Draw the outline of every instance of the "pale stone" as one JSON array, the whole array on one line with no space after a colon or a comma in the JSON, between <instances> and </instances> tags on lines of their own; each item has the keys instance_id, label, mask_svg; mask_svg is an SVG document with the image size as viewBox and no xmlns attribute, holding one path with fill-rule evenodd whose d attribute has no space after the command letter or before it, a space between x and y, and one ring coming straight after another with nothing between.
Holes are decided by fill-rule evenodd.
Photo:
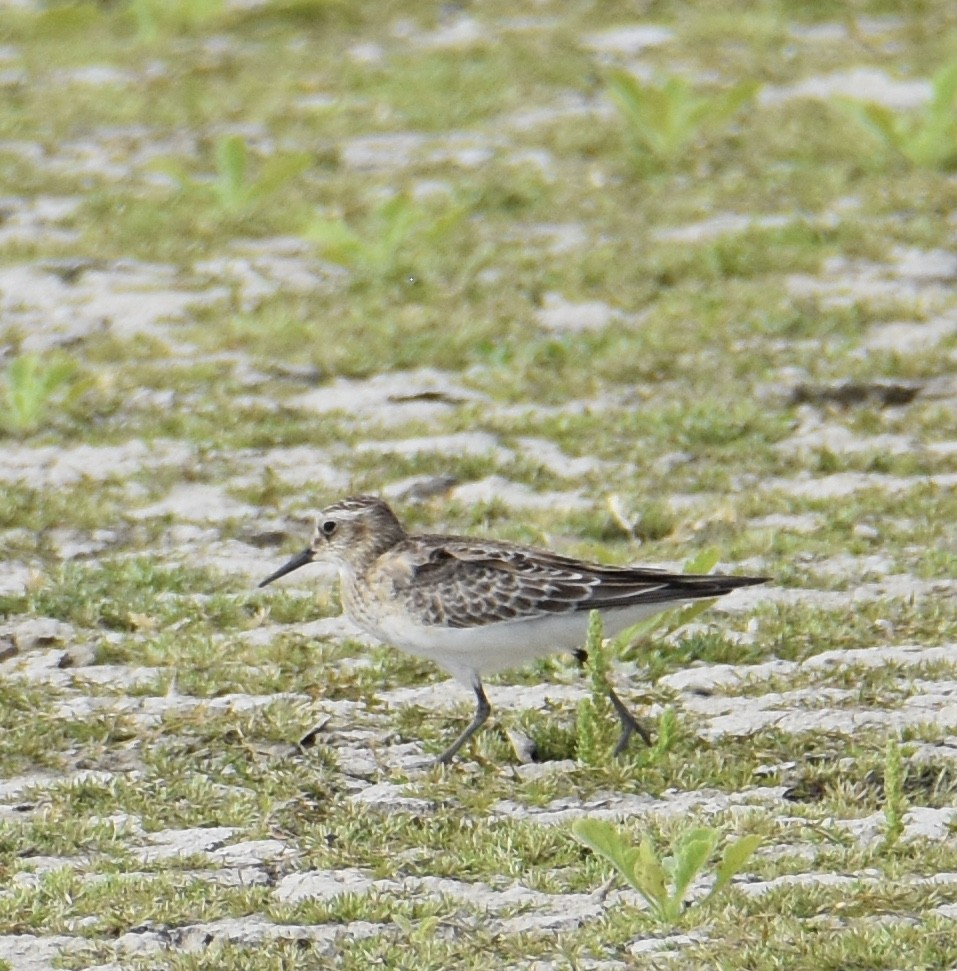
<instances>
[{"instance_id":1,"label":"pale stone","mask_svg":"<svg viewBox=\"0 0 957 971\"><path fill-rule=\"evenodd\" d=\"M584 45L596 53L634 56L649 48L660 46L669 42L674 38L674 32L670 28L651 24L636 24L622 26L586 35Z\"/></svg>"},{"instance_id":2,"label":"pale stone","mask_svg":"<svg viewBox=\"0 0 957 971\"><path fill-rule=\"evenodd\" d=\"M463 386L451 375L427 368L415 371L383 373L364 380L337 379L327 385L292 399L290 406L320 413L342 412L354 419L373 420L386 427L413 421L433 421L452 413L459 405L487 402L486 396Z\"/></svg>"},{"instance_id":3,"label":"pale stone","mask_svg":"<svg viewBox=\"0 0 957 971\"><path fill-rule=\"evenodd\" d=\"M237 831L235 827L217 827L182 829L170 829L147 834L146 839L153 845L137 847L132 850L133 854L145 864L177 857L206 854L221 847Z\"/></svg>"},{"instance_id":4,"label":"pale stone","mask_svg":"<svg viewBox=\"0 0 957 971\"><path fill-rule=\"evenodd\" d=\"M590 508L592 503L579 492L538 491L522 484L505 479L501 476L493 475L480 480L455 487L452 491L453 498L464 505L471 506L481 503L489 503L500 502L511 509L551 509L576 510Z\"/></svg>"},{"instance_id":5,"label":"pale stone","mask_svg":"<svg viewBox=\"0 0 957 971\"><path fill-rule=\"evenodd\" d=\"M278 900L285 903L294 903L304 899L317 899L328 900L345 893L367 893L374 887L374 881L355 868L343 868L335 870L315 871L288 874L279 881L275 893Z\"/></svg>"},{"instance_id":6,"label":"pale stone","mask_svg":"<svg viewBox=\"0 0 957 971\"><path fill-rule=\"evenodd\" d=\"M808 98L831 102L835 96L876 103L897 110L921 107L933 96L931 82L923 80L896 80L877 68L857 67L851 69L807 78L794 84L780 87L766 86L760 92L758 98L759 104L770 105L798 98Z\"/></svg>"},{"instance_id":7,"label":"pale stone","mask_svg":"<svg viewBox=\"0 0 957 971\"><path fill-rule=\"evenodd\" d=\"M612 322L621 318L621 314L602 301L589 301L577 303L568 301L558 293L546 293L542 299L542 307L534 313L536 321L547 330L558 333L590 331L603 329Z\"/></svg>"},{"instance_id":8,"label":"pale stone","mask_svg":"<svg viewBox=\"0 0 957 971\"><path fill-rule=\"evenodd\" d=\"M130 511L129 515L138 519L158 518L168 516L183 520L198 522L221 522L232 519L253 519L258 513L256 507L238 501L228 496L222 489L212 485L185 483L177 486L161 501Z\"/></svg>"}]
</instances>

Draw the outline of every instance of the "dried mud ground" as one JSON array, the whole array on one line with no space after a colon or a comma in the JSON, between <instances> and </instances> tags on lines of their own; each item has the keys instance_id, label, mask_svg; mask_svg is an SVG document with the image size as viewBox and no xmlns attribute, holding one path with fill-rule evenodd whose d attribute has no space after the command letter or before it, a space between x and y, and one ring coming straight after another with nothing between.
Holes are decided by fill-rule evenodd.
<instances>
[{"instance_id":1,"label":"dried mud ground","mask_svg":"<svg viewBox=\"0 0 957 971\"><path fill-rule=\"evenodd\" d=\"M353 4L319 0L36 3L0 1L0 969L533 968L913 969L957 967L957 498L956 182L944 159L922 165L858 125L841 99L870 99L903 120L924 118L935 77L957 50L952 3L610 3ZM471 698L430 666L366 640L340 618L333 572L318 566L260 592L254 584L305 543L317 507L357 490L386 495L412 528L511 538L609 562L677 565L711 548L726 571L768 574L768 586L739 592L680 630L673 622L625 647L613 666L617 689L652 723L675 715L671 744L594 766L576 757L576 709L589 688L567 657L490 680L493 721L452 767L424 766L471 714ZM661 924L569 831L580 816L608 817L666 851L693 824L762 836L761 848L724 893L705 902L710 866L674 924ZM699 95L754 81L755 96L731 118L707 117L680 150L648 155L608 94L615 67L646 79L682 76ZM899 839L884 784L889 740L903 755ZM536 741L540 762L519 760L516 731Z\"/></svg>"}]
</instances>

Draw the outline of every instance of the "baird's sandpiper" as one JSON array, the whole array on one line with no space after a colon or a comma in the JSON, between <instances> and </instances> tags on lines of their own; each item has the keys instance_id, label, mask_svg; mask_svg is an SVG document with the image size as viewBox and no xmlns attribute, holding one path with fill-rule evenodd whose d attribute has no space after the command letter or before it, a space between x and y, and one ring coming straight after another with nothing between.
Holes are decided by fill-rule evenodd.
<instances>
[{"instance_id":1,"label":"baird's sandpiper","mask_svg":"<svg viewBox=\"0 0 957 971\"><path fill-rule=\"evenodd\" d=\"M657 612L694 600L718 597L740 587L761 583L764 577L676 574L643 567L615 567L586 562L544 550L506 542L451 535L409 535L387 504L376 496L352 496L321 510L310 546L260 583L261 587L315 560L331 560L339 565L342 603L346 615L366 632L409 653L433 661L476 693L477 708L472 722L435 761L447 764L488 718L491 709L480 677L556 652L572 651L581 662L590 610L599 610L610 636ZM634 732L649 741L648 734L611 689L609 695L623 728L615 752L621 752Z\"/></svg>"}]
</instances>

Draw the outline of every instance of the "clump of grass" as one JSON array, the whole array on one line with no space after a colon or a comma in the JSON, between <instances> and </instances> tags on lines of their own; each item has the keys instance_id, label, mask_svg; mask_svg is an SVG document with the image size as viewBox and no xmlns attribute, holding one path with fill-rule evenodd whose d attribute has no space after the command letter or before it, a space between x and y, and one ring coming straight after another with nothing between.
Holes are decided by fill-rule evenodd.
<instances>
[{"instance_id":1,"label":"clump of grass","mask_svg":"<svg viewBox=\"0 0 957 971\"><path fill-rule=\"evenodd\" d=\"M370 276L389 277L412 272L418 259L430 250L441 248L443 239L462 219L465 210L459 206L453 206L437 213L415 204L407 194L398 193L374 208L358 228L341 218L316 217L306 229L305 237L315 243L324 258Z\"/></svg>"},{"instance_id":2,"label":"clump of grass","mask_svg":"<svg viewBox=\"0 0 957 971\"><path fill-rule=\"evenodd\" d=\"M246 140L237 134L221 137L216 143L214 151L216 172L212 181L196 179L189 174L181 163L175 160L162 160L157 167L183 190L190 190L208 199L210 194L219 210L225 215L233 217L245 214L279 191L308 168L310 160L306 153L288 153L275 155L266 159L259 165L257 174L252 174L251 155Z\"/></svg>"},{"instance_id":3,"label":"clump of grass","mask_svg":"<svg viewBox=\"0 0 957 971\"><path fill-rule=\"evenodd\" d=\"M674 531L676 524L676 518L665 502L649 502L638 512L632 512L626 508L620 494L611 494L607 500L607 507L614 523L630 537L639 541L663 539Z\"/></svg>"},{"instance_id":4,"label":"clump of grass","mask_svg":"<svg viewBox=\"0 0 957 971\"><path fill-rule=\"evenodd\" d=\"M587 654L586 667L590 683L590 694L579 703L575 728L575 753L578 760L585 765L606 767L613 758L618 736L618 719L609 696L610 684L610 652L603 638L603 626L600 612L591 611L585 649ZM654 745L647 751L642 764L653 763L661 758L674 746L679 734L677 715L672 707L667 707L660 716Z\"/></svg>"},{"instance_id":5,"label":"clump of grass","mask_svg":"<svg viewBox=\"0 0 957 971\"><path fill-rule=\"evenodd\" d=\"M669 706L662 713L658 722L657 731L654 744L648 751L647 761L652 763L659 759L674 747L679 735L679 728L677 716L674 708Z\"/></svg>"},{"instance_id":6,"label":"clump of grass","mask_svg":"<svg viewBox=\"0 0 957 971\"><path fill-rule=\"evenodd\" d=\"M903 833L904 827L903 819L906 808L903 788L904 772L900 747L896 739L892 738L887 742L885 753L884 784L884 793L885 799L884 810L886 825L884 845L888 848L894 845Z\"/></svg>"},{"instance_id":7,"label":"clump of grass","mask_svg":"<svg viewBox=\"0 0 957 971\"><path fill-rule=\"evenodd\" d=\"M697 94L687 81L679 77L670 77L654 82L643 82L622 69L609 74L608 89L623 119L630 148L639 157L651 157L660 165L672 164L684 149L707 128L714 129L725 123L755 96L757 84L751 81L742 82L726 91L711 95Z\"/></svg>"},{"instance_id":8,"label":"clump of grass","mask_svg":"<svg viewBox=\"0 0 957 971\"><path fill-rule=\"evenodd\" d=\"M238 214L254 206L279 190L309 167L309 157L304 153L291 153L272 156L263 163L256 178L250 177L249 152L246 142L242 137L235 135L221 138L216 145L217 176L212 185L214 196L223 211L231 215Z\"/></svg>"},{"instance_id":9,"label":"clump of grass","mask_svg":"<svg viewBox=\"0 0 957 971\"><path fill-rule=\"evenodd\" d=\"M45 422L59 391L65 388L75 375L75 367L70 361L59 356L45 361L40 355L26 354L14 358L8 365L3 386L3 410L0 414L0 425L7 433L15 435L28 435L38 430Z\"/></svg>"},{"instance_id":10,"label":"clump of grass","mask_svg":"<svg viewBox=\"0 0 957 971\"><path fill-rule=\"evenodd\" d=\"M603 647L603 626L600 612L593 610L590 614L585 648L587 655L586 664L590 682L590 693L578 705L576 731L577 738L576 753L579 760L587 765L600 766L607 765L611 759L616 737L614 729L617 723L609 696L609 662L607 654Z\"/></svg>"},{"instance_id":11,"label":"clump of grass","mask_svg":"<svg viewBox=\"0 0 957 971\"><path fill-rule=\"evenodd\" d=\"M694 827L687 830L675 841L670 855L662 858L647 835L635 847L624 832L606 820L588 818L576 820L571 827L573 835L594 852L608 860L619 874L646 900L655 919L663 924L674 925L685 911L685 897L691 885L702 871L712 855L720 837L718 830L708 827ZM715 871L713 886L699 906L721 892L744 866L760 844L761 837L752 833L727 844Z\"/></svg>"},{"instance_id":12,"label":"clump of grass","mask_svg":"<svg viewBox=\"0 0 957 971\"><path fill-rule=\"evenodd\" d=\"M225 7L225 0L129 0L129 11L135 21L139 37L147 41L154 41L165 32L191 31L200 28L222 14Z\"/></svg>"},{"instance_id":13,"label":"clump of grass","mask_svg":"<svg viewBox=\"0 0 957 971\"><path fill-rule=\"evenodd\" d=\"M840 107L892 151L913 165L924 168L950 170L957 168L957 59L938 71L932 79L932 96L930 102L918 111L896 111L884 105L841 98L836 102Z\"/></svg>"}]
</instances>

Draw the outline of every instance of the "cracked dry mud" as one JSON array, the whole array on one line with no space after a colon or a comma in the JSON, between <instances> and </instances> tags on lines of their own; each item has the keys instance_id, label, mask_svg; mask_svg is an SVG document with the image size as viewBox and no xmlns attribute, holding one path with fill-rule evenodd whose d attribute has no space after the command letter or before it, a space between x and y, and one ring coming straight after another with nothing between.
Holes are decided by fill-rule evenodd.
<instances>
[{"instance_id":1,"label":"cracked dry mud","mask_svg":"<svg viewBox=\"0 0 957 971\"><path fill-rule=\"evenodd\" d=\"M178 257L124 258L97 250L90 195L167 186L159 158L193 164L217 129L102 123L66 139L0 139L0 157L33 167L35 188L0 199L0 321L3 356L64 354L79 365L78 393L36 433L0 438L0 487L9 501L0 538L0 677L8 738L0 767L0 969L275 967L302 954L303 966L398 966L403 948L440 947L435 962L475 934L491 967L706 967L711 952L732 968L741 914L787 925L770 952L809 929L838 938L884 920L956 934L957 643L952 492L957 481L957 298L953 224L895 242L887 215L863 190L791 205L702 202L641 228L643 246L662 246L661 279L681 276L677 253L708 246L719 263L739 239L834 233L852 225L884 239L760 280L741 313L759 321L749 334L719 341L711 321L639 379L615 374L614 351L587 377L606 341L654 326L655 300L623 298L610 280L597 294L547 267L574 267L623 230L599 204L571 216L559 206L498 226L496 242L534 254L546 268L532 285L485 253L473 287L483 315L501 287L525 304L520 328L476 342L476 354L447 364L422 341L416 310L356 339L374 348L368 368L305 353L295 335L275 351L248 324L348 313L354 276L292 231L226 233ZM772 583L731 595L704 617L615 662L615 682L653 721L672 708L682 729L679 748L656 765L634 752L621 767L583 767L569 751L520 765L505 733L571 731L588 683L560 661L490 683L493 723L463 760L440 772L423 764L467 713L471 699L433 670L375 645L337 614L333 570L319 565L260 595L252 587L309 532L314 507L355 489L381 492L422 528L504 535L585 556L679 566L687 552L717 545L723 570L769 573ZM536 95L464 130L352 131L335 139L339 177L424 199L461 191L490 166L555 185L574 177L595 193L628 180L595 146L566 158L562 140L617 117L608 98L542 85ZM756 858L735 881L730 911L671 929L654 925L631 889L601 887L606 872L568 837L569 822L583 815L618 820L665 843L689 820L765 837ZM472 56L516 36L573 46L593 64L688 73L693 42L672 27L621 17L597 30L547 2L507 16L451 15L429 28L408 16L347 31L349 71L419 56ZM817 66L762 85L755 112L853 95L899 109L926 104L931 83L858 64L845 22L783 25L788 47ZM57 85L90 91L168 83L177 45L141 65L76 64L42 68L21 42L0 52L0 84L18 91ZM883 756L888 737L903 739L908 798L896 857L884 847ZM198 44L207 71L252 69L256 46L228 23ZM856 36L892 52L909 40L903 19L860 18ZM718 397L698 406L710 369L733 386L713 439L703 428ZM340 102L305 81L289 113L322 116ZM266 155L279 151L268 128L251 118L245 134ZM307 125L284 134L281 151L315 150ZM765 289L791 322L762 329ZM427 360L415 361L400 345L413 334ZM822 331L793 322L832 315Z\"/></svg>"}]
</instances>

